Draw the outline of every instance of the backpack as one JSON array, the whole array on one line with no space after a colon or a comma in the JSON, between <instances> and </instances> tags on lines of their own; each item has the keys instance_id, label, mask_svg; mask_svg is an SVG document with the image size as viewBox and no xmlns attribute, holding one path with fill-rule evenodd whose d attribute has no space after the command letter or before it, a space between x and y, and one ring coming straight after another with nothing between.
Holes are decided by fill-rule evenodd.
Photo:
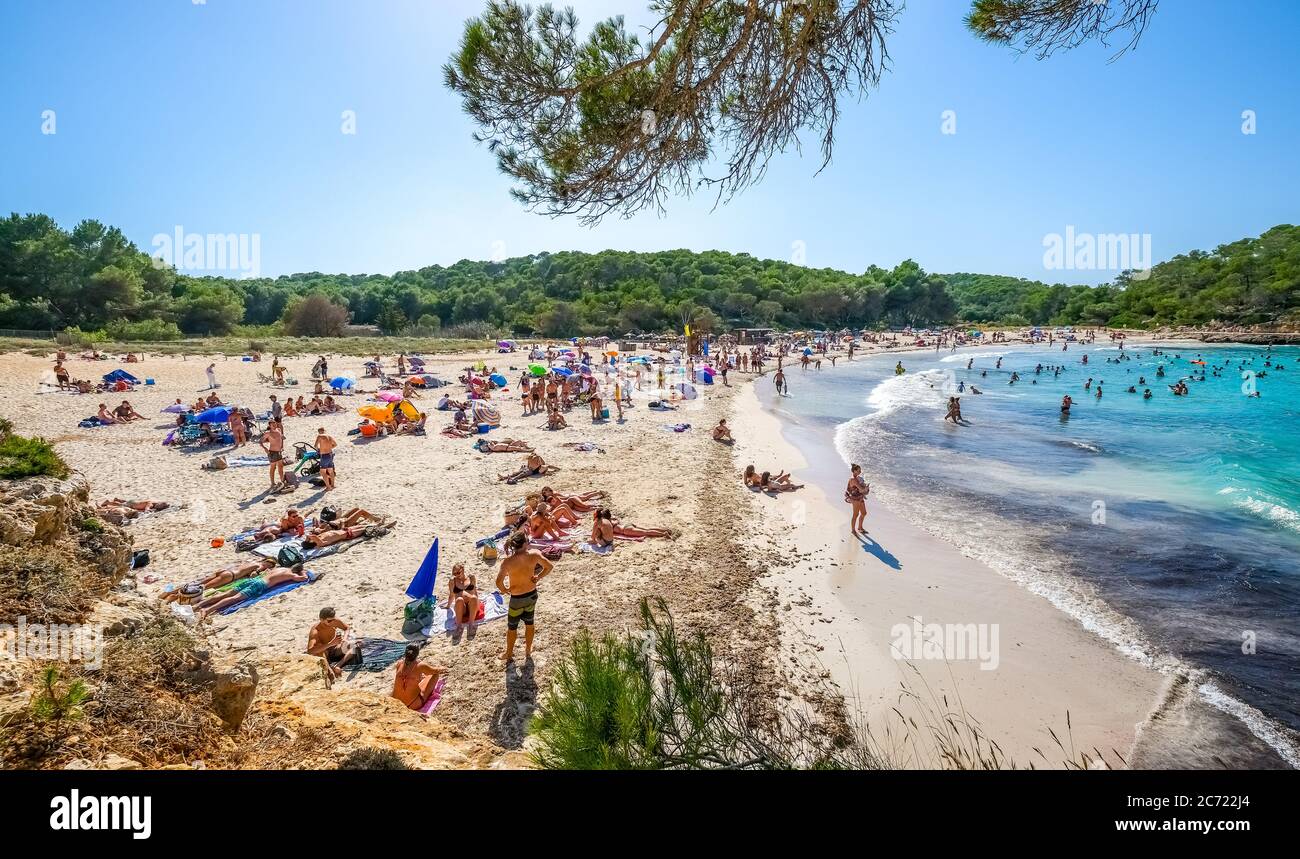
<instances>
[{"instance_id":1,"label":"backpack","mask_svg":"<svg viewBox=\"0 0 1300 859\"><path fill-rule=\"evenodd\" d=\"M289 568L305 562L305 558L301 550L297 546L291 545L286 545L279 550L277 557L277 566Z\"/></svg>"},{"instance_id":2,"label":"backpack","mask_svg":"<svg viewBox=\"0 0 1300 859\"><path fill-rule=\"evenodd\" d=\"M423 629L432 625L434 618L434 608L435 602L433 597L410 601L404 608L404 622L401 630L404 635L420 633Z\"/></svg>"}]
</instances>

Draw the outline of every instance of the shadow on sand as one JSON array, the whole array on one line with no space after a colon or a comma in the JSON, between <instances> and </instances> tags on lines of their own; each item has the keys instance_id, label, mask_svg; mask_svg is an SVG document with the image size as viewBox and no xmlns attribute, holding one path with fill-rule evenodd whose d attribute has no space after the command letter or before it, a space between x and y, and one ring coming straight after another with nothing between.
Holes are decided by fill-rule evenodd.
<instances>
[{"instance_id":1,"label":"shadow on sand","mask_svg":"<svg viewBox=\"0 0 1300 859\"><path fill-rule=\"evenodd\" d=\"M893 569L900 570L902 566L900 561L882 545L867 535L859 535L858 539L862 542L864 551L876 557L879 561Z\"/></svg>"}]
</instances>

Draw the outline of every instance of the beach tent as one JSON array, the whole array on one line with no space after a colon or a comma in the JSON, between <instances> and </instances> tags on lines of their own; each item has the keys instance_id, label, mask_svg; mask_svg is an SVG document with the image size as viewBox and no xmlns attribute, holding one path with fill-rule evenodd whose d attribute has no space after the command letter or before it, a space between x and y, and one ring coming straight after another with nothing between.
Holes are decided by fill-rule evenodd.
<instances>
[{"instance_id":1,"label":"beach tent","mask_svg":"<svg viewBox=\"0 0 1300 859\"><path fill-rule=\"evenodd\" d=\"M198 423L224 423L228 422L230 415L233 410L230 406L217 406L201 412L194 417L194 421Z\"/></svg>"},{"instance_id":2,"label":"beach tent","mask_svg":"<svg viewBox=\"0 0 1300 859\"><path fill-rule=\"evenodd\" d=\"M389 418L391 414L390 407L377 405L366 405L357 409L357 413L364 418L374 421L381 422L386 422Z\"/></svg>"},{"instance_id":3,"label":"beach tent","mask_svg":"<svg viewBox=\"0 0 1300 859\"><path fill-rule=\"evenodd\" d=\"M409 420L418 420L420 414L418 408L408 400L404 400L391 406L389 409L390 414L399 409Z\"/></svg>"},{"instance_id":4,"label":"beach tent","mask_svg":"<svg viewBox=\"0 0 1300 859\"><path fill-rule=\"evenodd\" d=\"M345 389L353 387L355 384L355 380L345 377L339 376L330 380L330 384L333 388L340 389Z\"/></svg>"},{"instance_id":5,"label":"beach tent","mask_svg":"<svg viewBox=\"0 0 1300 859\"><path fill-rule=\"evenodd\" d=\"M119 381L123 381L132 384L138 384L139 380L129 373L122 369L117 369L106 374L102 377L104 382L115 383Z\"/></svg>"},{"instance_id":6,"label":"beach tent","mask_svg":"<svg viewBox=\"0 0 1300 859\"><path fill-rule=\"evenodd\" d=\"M695 386L688 382L674 384L672 387L684 400L692 400L698 398L699 394Z\"/></svg>"},{"instance_id":7,"label":"beach tent","mask_svg":"<svg viewBox=\"0 0 1300 859\"><path fill-rule=\"evenodd\" d=\"M713 384L713 378L714 374L712 370L706 367L700 374L703 382L710 385Z\"/></svg>"},{"instance_id":8,"label":"beach tent","mask_svg":"<svg viewBox=\"0 0 1300 859\"><path fill-rule=\"evenodd\" d=\"M431 597L435 590L439 553L439 540L435 537L432 544L425 557L406 590L406 595L414 600L422 600Z\"/></svg>"}]
</instances>

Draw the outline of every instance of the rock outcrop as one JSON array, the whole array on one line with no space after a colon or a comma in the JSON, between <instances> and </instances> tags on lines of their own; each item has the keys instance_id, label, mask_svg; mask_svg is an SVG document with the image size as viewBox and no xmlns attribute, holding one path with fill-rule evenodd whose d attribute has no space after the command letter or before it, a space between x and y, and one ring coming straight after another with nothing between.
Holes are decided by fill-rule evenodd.
<instances>
[{"instance_id":1,"label":"rock outcrop","mask_svg":"<svg viewBox=\"0 0 1300 859\"><path fill-rule=\"evenodd\" d=\"M132 539L123 530L100 521L90 503L90 487L84 476L76 473L66 478L36 477L0 482L0 545L17 546L47 546L65 548L86 564L105 576L118 577L129 571L132 554Z\"/></svg>"}]
</instances>

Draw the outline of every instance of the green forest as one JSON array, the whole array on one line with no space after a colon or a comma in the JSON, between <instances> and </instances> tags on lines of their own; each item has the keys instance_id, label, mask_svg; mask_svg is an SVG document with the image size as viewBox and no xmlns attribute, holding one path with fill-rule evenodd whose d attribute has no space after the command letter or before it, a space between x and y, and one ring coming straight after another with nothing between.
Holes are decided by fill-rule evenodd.
<instances>
[{"instance_id":1,"label":"green forest","mask_svg":"<svg viewBox=\"0 0 1300 859\"><path fill-rule=\"evenodd\" d=\"M1133 328L1217 323L1239 325L1300 321L1300 228L1287 225L1207 251L1192 250L1137 275L1126 272L1102 286L1052 284L999 275L928 273L910 259L891 269L872 266L860 275L717 251L545 253L498 262L468 261L385 275L302 274L252 279L189 276L162 265L128 241L120 230L89 219L67 231L46 214L14 215L0 221L0 329L98 331L115 340L164 340L256 330L320 336L342 333L343 324L379 326L385 333L418 336L573 335L668 332L689 322L698 329L718 331L742 326L786 329L891 328L970 323L1017 325L1104 325Z\"/></svg>"}]
</instances>

